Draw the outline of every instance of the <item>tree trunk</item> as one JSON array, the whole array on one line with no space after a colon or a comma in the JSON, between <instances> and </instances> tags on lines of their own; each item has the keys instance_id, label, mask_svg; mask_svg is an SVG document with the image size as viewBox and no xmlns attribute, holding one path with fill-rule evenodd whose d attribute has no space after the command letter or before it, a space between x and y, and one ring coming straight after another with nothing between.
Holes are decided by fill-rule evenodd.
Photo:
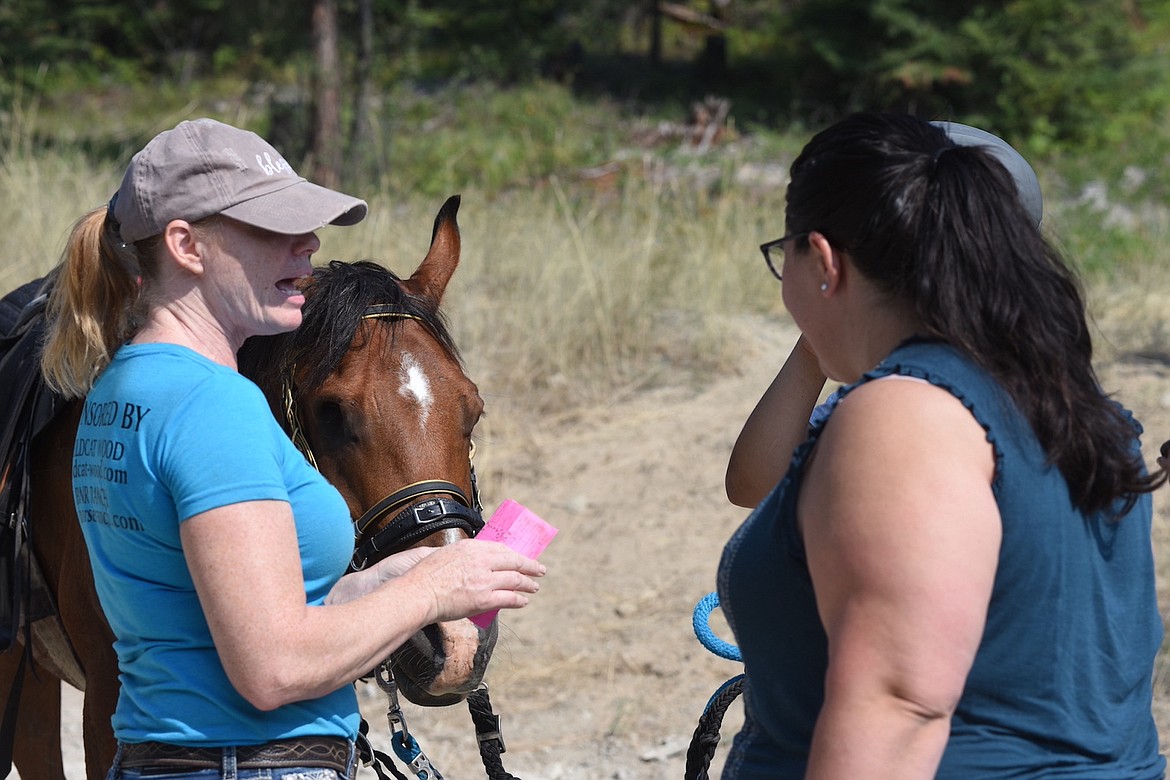
<instances>
[{"instance_id":1,"label":"tree trunk","mask_svg":"<svg viewBox=\"0 0 1170 780\"><path fill-rule=\"evenodd\" d=\"M346 168L347 180L352 180L361 166L371 163L379 169L375 172L381 175L384 161L374 145L380 140L374 137L372 115L372 76L374 52L374 31L373 0L359 0L360 35L359 42L359 55L356 74L357 90L346 158Z\"/></svg>"},{"instance_id":2,"label":"tree trunk","mask_svg":"<svg viewBox=\"0 0 1170 780\"><path fill-rule=\"evenodd\" d=\"M711 0L710 5L711 17L720 26L706 36L704 49L700 62L700 74L709 81L718 81L726 74L727 66L727 40L724 32L729 20L731 0Z\"/></svg>"},{"instance_id":3,"label":"tree trunk","mask_svg":"<svg viewBox=\"0 0 1170 780\"><path fill-rule=\"evenodd\" d=\"M339 187L342 159L340 107L340 87L338 33L338 16L336 0L314 0L312 10L312 28L315 57L314 88L314 127L309 178L321 185L333 188Z\"/></svg>"},{"instance_id":4,"label":"tree trunk","mask_svg":"<svg viewBox=\"0 0 1170 780\"><path fill-rule=\"evenodd\" d=\"M649 0L649 9L651 25L649 58L651 64L656 66L661 63L662 29L662 14L658 4L658 0Z\"/></svg>"}]
</instances>

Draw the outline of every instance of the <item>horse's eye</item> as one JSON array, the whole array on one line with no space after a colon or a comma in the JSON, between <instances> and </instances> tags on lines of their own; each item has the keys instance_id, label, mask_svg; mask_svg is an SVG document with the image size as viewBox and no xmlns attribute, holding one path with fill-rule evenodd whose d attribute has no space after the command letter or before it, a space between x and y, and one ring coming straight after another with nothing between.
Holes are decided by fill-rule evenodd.
<instances>
[{"instance_id":1,"label":"horse's eye","mask_svg":"<svg viewBox=\"0 0 1170 780\"><path fill-rule=\"evenodd\" d=\"M328 433L336 434L339 433L344 425L344 413L339 403L332 401L325 401L320 404L318 411L318 418L321 428Z\"/></svg>"}]
</instances>

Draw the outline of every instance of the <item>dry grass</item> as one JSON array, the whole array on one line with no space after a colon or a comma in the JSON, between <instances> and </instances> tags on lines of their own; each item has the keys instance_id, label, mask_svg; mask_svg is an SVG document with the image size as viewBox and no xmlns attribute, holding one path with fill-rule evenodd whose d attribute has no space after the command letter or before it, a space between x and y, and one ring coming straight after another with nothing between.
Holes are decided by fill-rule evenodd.
<instances>
[{"instance_id":1,"label":"dry grass","mask_svg":"<svg viewBox=\"0 0 1170 780\"><path fill-rule=\"evenodd\" d=\"M534 188L490 195L465 189L459 217L463 239L463 260L444 304L476 380L499 393L530 393L541 406L599 400L659 384L695 380L735 364L737 354L721 321L730 310L779 308L779 289L764 273L756 244L783 222L779 194L763 201L749 194L715 197L677 182L662 182L635 170L614 190L601 192L553 179ZM56 263L73 222L87 210L105 203L119 184L120 170L96 168L80 156L5 153L0 152L0 294L48 271ZM321 230L323 246L316 260L372 258L406 276L424 256L441 199L380 193L370 196L371 216L356 228Z\"/></svg>"},{"instance_id":2,"label":"dry grass","mask_svg":"<svg viewBox=\"0 0 1170 780\"><path fill-rule=\"evenodd\" d=\"M116 187L120 173L112 170L95 170L92 164L80 157L15 155L0 153L0 288L2 294L33 278L42 275L54 266L74 221L88 210L107 201Z\"/></svg>"},{"instance_id":3,"label":"dry grass","mask_svg":"<svg viewBox=\"0 0 1170 780\"><path fill-rule=\"evenodd\" d=\"M655 386L701 383L715 372L734 369L744 358L726 315L747 311L782 316L778 287L764 271L756 244L782 231L783 187L737 187L732 169L742 161L731 155L695 174L698 164L675 158L671 164L649 154L621 163L602 186L579 179L544 178L532 186L489 192L462 187L463 262L444 303L472 374L491 393L526 398L533 406L549 409L615 399ZM55 264L74 219L106 201L119 183L122 164L96 164L72 145L48 151L35 149L28 129L37 123L35 104L0 121L0 294L44 273ZM1140 229L1128 232L1144 243L1119 249L1104 234L1100 253L1113 263L1109 273L1095 272L1086 287L1098 332L1098 354L1103 362L1129 357L1167 361L1170 330L1170 210L1145 208ZM319 260L371 258L407 275L424 255L441 198L384 191L364 194L371 203L370 217L356 228L323 230ZM1097 228L1086 224L1084 208L1049 202L1046 222L1060 231L1077 231L1069 245L1081 247Z\"/></svg>"},{"instance_id":4,"label":"dry grass","mask_svg":"<svg viewBox=\"0 0 1170 780\"><path fill-rule=\"evenodd\" d=\"M685 160L669 164L649 156L622 164L603 187L549 177L532 186L490 193L464 187L460 218L464 261L444 303L474 377L494 394L524 395L544 409L615 398L653 386L700 382L716 371L733 369L743 357L725 315L746 311L780 314L779 289L763 271L756 244L782 230L783 188L745 189L734 185L732 156L715 175L691 176ZM103 204L118 185L122 165L99 165L70 145L50 152L34 150L29 129L37 124L35 104L5 118L0 144L0 294L44 273L56 262L73 221L90 208ZM1170 353L1170 262L1170 211L1148 208L1139 234L1146 242L1115 262L1111 274L1094 274L1087 287L1098 331L1098 353L1104 361L1127 355L1161 359ZM363 193L371 203L370 217L355 229L324 229L318 260L372 258L406 275L423 256L440 198L385 192ZM1067 232L1084 225L1083 211L1050 202L1047 223Z\"/></svg>"}]
</instances>

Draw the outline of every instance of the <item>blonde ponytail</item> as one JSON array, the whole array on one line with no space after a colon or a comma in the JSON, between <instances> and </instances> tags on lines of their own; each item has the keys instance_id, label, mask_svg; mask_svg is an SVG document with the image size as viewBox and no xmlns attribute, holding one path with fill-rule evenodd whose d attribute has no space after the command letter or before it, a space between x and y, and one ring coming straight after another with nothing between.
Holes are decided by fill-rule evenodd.
<instances>
[{"instance_id":1,"label":"blonde ponytail","mask_svg":"<svg viewBox=\"0 0 1170 780\"><path fill-rule=\"evenodd\" d=\"M79 398L85 396L102 370L107 366L117 348L131 335L134 307L138 297L140 284L136 274L127 265L127 253L106 220L107 208L101 207L83 216L74 226L61 261L54 271L55 279L47 305L47 331L41 362L44 379L53 390L68 398Z\"/></svg>"}]
</instances>

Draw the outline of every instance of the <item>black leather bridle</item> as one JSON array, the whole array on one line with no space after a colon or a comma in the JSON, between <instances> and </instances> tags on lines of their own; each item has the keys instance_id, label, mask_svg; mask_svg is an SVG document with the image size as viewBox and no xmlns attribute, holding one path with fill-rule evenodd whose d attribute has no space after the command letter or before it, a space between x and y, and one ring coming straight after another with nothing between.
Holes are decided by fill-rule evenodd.
<instances>
[{"instance_id":1,"label":"black leather bridle","mask_svg":"<svg viewBox=\"0 0 1170 780\"><path fill-rule=\"evenodd\" d=\"M411 484L393 493L366 510L354 523L355 551L349 568L355 571L404 549L431 534L448 529L459 529L472 538L483 528L482 510L473 462L475 447L473 441L469 451L471 494L470 498L454 483L444 480L425 480ZM295 366L291 366L285 377L282 389L285 418L292 441L314 468L320 469L302 427L293 391ZM420 320L417 316L389 304L375 304L367 308L361 319L395 318ZM393 515L390 521L375 530L370 536L366 535L388 515Z\"/></svg>"},{"instance_id":2,"label":"black leather bridle","mask_svg":"<svg viewBox=\"0 0 1170 780\"><path fill-rule=\"evenodd\" d=\"M352 570L359 570L393 552L401 550L438 531L449 529L463 530L469 537L474 537L484 527L472 466L472 482L475 498L470 500L457 485L443 480L432 480L415 483L387 497L366 511L355 523L356 550L351 565ZM383 518L396 511L401 507L389 522L366 538L365 533Z\"/></svg>"}]
</instances>

